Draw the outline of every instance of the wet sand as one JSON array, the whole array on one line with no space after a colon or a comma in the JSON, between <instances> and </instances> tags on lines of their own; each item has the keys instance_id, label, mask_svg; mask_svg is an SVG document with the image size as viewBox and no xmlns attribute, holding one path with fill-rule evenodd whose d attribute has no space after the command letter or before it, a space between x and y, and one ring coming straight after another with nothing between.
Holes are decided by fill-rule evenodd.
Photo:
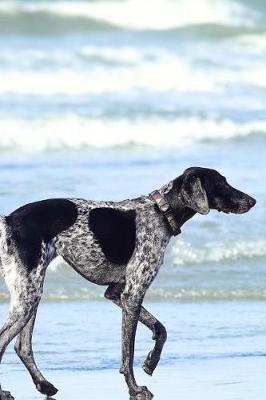
<instances>
[{"instance_id":1,"label":"wet sand","mask_svg":"<svg viewBox=\"0 0 266 400\"><path fill-rule=\"evenodd\" d=\"M137 334L135 356L135 371L138 384L147 386L158 400L251 400L266 400L266 323L264 302L233 302L201 303L162 302L145 304L167 327L168 337L159 366L151 378L140 369L145 357L154 344L149 331L140 325ZM119 368L121 349L120 339L121 333L121 314L118 308L105 301L84 301L79 302L45 303L41 304L36 323L33 344L36 362L46 378L58 388L59 392L53 397L57 400L91 399L96 400L108 399L121 400L129 398L123 376L119 374ZM2 387L6 390L10 390L16 400L33 400L45 397L37 392L28 373L16 355L11 344L6 351L0 371ZM0 319L3 320L8 308L8 304L0 304Z\"/></svg>"},{"instance_id":2,"label":"wet sand","mask_svg":"<svg viewBox=\"0 0 266 400\"><path fill-rule=\"evenodd\" d=\"M177 399L188 400L210 399L221 400L264 400L266 396L266 383L265 379L266 365L266 357L255 357L244 361L240 358L223 360L192 362L180 365L174 368L160 367L152 378L137 370L136 375L140 384L147 384L154 395L154 399L163 400L173 400ZM123 378L116 370L107 370L103 371L53 371L46 374L49 379L55 384L60 391L53 397L58 400L66 400L87 399L100 400L105 399L124 400L129 398ZM3 387L12 391L13 396L18 400L31 400L40 399L44 397L36 391L27 373L21 370L16 372L2 375Z\"/></svg>"}]
</instances>

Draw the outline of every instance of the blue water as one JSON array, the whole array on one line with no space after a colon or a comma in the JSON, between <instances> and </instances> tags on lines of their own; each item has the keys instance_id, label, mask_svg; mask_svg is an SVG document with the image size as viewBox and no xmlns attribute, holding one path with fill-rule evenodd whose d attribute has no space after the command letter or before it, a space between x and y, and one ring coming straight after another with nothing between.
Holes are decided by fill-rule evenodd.
<instances>
[{"instance_id":1,"label":"blue water","mask_svg":"<svg viewBox=\"0 0 266 400\"><path fill-rule=\"evenodd\" d=\"M256 208L242 216L224 215L213 212L206 217L198 216L186 224L180 237L171 243L167 253L165 265L148 295L153 299L202 300L266 300L265 259L266 255L265 220L266 191L265 187L266 127L265 97L266 93L266 27L265 23L266 9L264 2L200 0L196 2L178 0L70 1L12 1L2 0L0 4L0 206L1 214L7 214L24 203L50 197L82 197L92 199L122 199L146 194L182 173L186 167L197 165L215 168L225 175L231 184L253 195L258 201ZM49 269L44 299L102 299L102 289L90 285L73 275L60 259ZM7 300L7 293L1 282L0 300Z\"/></svg>"}]
</instances>

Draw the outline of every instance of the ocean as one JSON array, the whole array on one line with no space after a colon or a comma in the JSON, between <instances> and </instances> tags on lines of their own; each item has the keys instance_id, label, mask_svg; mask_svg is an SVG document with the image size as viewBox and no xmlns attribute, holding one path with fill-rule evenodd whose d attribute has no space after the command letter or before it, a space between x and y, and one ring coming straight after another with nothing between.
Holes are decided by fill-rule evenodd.
<instances>
[{"instance_id":1,"label":"ocean","mask_svg":"<svg viewBox=\"0 0 266 400\"><path fill-rule=\"evenodd\" d=\"M147 302L163 315L174 332L172 345L161 366L183 362L187 366L190 360L220 359L239 357L244 362L264 354L266 339L262 335L265 319L262 311L266 300L266 242L265 219L266 197L266 112L265 107L266 85L266 3L262 0L132 0L0 0L0 214L7 214L25 203L52 197L76 197L94 199L120 200L149 193L179 175L189 166L202 166L216 169L228 178L229 183L257 198L257 206L245 215L227 215L213 211L207 216L196 216L183 227L181 236L171 241L161 271L146 295ZM55 315L62 311L74 315L76 307L109 310L119 314L115 307L105 308L103 298L104 288L88 283L58 258L50 266L47 273L42 307ZM42 354L46 364L58 363L63 370L68 368L63 354L55 362L44 340ZM91 360L90 369L108 368L119 354L111 353L101 364L97 355ZM0 317L3 321L8 304L8 293L2 280L0 286ZM179 332L181 310L196 320ZM76 369L84 368L84 353L76 353ZM210 350L200 349L202 337L206 337ZM100 322L101 313L94 311L90 317ZM201 337L194 340L189 339L194 328ZM144 336L143 347L147 347L151 337ZM201 318L205 321L203 330L199 332ZM213 337L218 337L219 346L213 345ZM44 337L37 328L37 341ZM11 372L14 365L11 361L7 366ZM247 399L244 389L240 400ZM180 308L175 319L173 309ZM216 306L221 319L216 318ZM91 345L96 346L92 339L88 339ZM107 357L100 346L99 352Z\"/></svg>"}]
</instances>

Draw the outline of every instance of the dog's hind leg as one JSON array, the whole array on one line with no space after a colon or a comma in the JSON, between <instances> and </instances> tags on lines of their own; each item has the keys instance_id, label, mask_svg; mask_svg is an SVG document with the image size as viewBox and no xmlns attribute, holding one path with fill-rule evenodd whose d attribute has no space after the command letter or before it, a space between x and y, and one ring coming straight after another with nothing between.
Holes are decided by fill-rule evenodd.
<instances>
[{"instance_id":1,"label":"dog's hind leg","mask_svg":"<svg viewBox=\"0 0 266 400\"><path fill-rule=\"evenodd\" d=\"M27 368L38 391L48 396L52 396L57 393L58 390L49 382L47 381L39 370L36 364L33 353L32 346L32 336L37 312L38 302L34 311L29 321L21 331L18 336L14 347L17 354L25 366ZM43 255L39 264L36 270L39 278L43 281L46 268L55 255L55 249L52 242L47 245L43 245L42 251Z\"/></svg>"},{"instance_id":2,"label":"dog's hind leg","mask_svg":"<svg viewBox=\"0 0 266 400\"><path fill-rule=\"evenodd\" d=\"M57 393L58 390L49 382L45 379L39 370L35 362L32 347L32 335L34 327L37 312L37 308L27 324L19 334L15 346L15 350L17 354L25 366L27 368L38 391L48 396L52 396Z\"/></svg>"},{"instance_id":3,"label":"dog's hind leg","mask_svg":"<svg viewBox=\"0 0 266 400\"><path fill-rule=\"evenodd\" d=\"M155 340L155 345L152 351L148 355L143 365L143 369L147 374L152 375L160 359L161 354L167 337L167 332L165 328L162 323L158 320L147 310L142 306L141 306L139 318L139 321L152 331L153 335L152 339ZM120 297L124 287L124 285L115 284L117 285L110 285L107 289L105 293L105 297L113 302L121 308L122 308L121 298Z\"/></svg>"},{"instance_id":4,"label":"dog's hind leg","mask_svg":"<svg viewBox=\"0 0 266 400\"><path fill-rule=\"evenodd\" d=\"M42 256L39 263L33 270L29 270L21 261L20 259L9 251L2 258L2 265L1 269L6 283L10 293L10 309L5 323L0 333L0 362L9 343L25 328L18 342L18 350L22 349L23 359L24 359L24 349L28 346L24 346L24 343L31 343L31 336L38 305L41 298L46 265L46 260ZM0 386L0 400L12 399L11 395L7 392L2 391Z\"/></svg>"},{"instance_id":5,"label":"dog's hind leg","mask_svg":"<svg viewBox=\"0 0 266 400\"><path fill-rule=\"evenodd\" d=\"M15 296L13 290L11 293L11 305L7 320L0 332L0 363L8 345L12 340L24 327L29 321L37 306L39 301L38 296L32 289L29 281L28 283L28 291L20 291L18 290ZM3 391L0 385L0 399L2 400L13 399L9 392ZM26 284L23 288L26 289Z\"/></svg>"}]
</instances>

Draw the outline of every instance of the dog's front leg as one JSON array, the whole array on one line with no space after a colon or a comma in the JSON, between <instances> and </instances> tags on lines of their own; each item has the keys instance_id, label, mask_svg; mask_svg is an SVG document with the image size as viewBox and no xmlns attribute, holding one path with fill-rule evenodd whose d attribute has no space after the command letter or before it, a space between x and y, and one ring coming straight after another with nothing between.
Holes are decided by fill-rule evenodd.
<instances>
[{"instance_id":1,"label":"dog's front leg","mask_svg":"<svg viewBox=\"0 0 266 400\"><path fill-rule=\"evenodd\" d=\"M151 399L152 395L145 386L138 386L136 382L134 377L133 366L134 356L135 338L138 320L139 318L142 298L138 297L125 293L123 293L121 297L122 305L122 312L123 316L122 325L122 363L121 367L120 372L124 374L129 389L129 393L132 399Z\"/></svg>"},{"instance_id":2,"label":"dog's front leg","mask_svg":"<svg viewBox=\"0 0 266 400\"><path fill-rule=\"evenodd\" d=\"M155 340L155 344L154 349L150 351L143 365L143 369L147 374L152 375L160 359L164 344L167 338L167 332L165 328L161 322L157 319L147 310L142 306L141 306L139 318L139 321L149 328L153 333L153 340ZM105 297L113 302L121 308L122 308L121 298L121 294L124 288L124 284L111 284L107 289L105 293Z\"/></svg>"},{"instance_id":3,"label":"dog's front leg","mask_svg":"<svg viewBox=\"0 0 266 400\"><path fill-rule=\"evenodd\" d=\"M133 370L134 352L135 338L138 320L140 316L141 306L146 292L158 272L163 260L164 251L168 241L167 235L160 231L149 229L148 241L142 231L139 237L134 254L127 266L126 271L125 287L121 295L121 302L123 318L122 325L122 359L121 372L124 374L129 390L132 399L147 400L151 399L152 395L145 386L138 386L135 380Z\"/></svg>"}]
</instances>

